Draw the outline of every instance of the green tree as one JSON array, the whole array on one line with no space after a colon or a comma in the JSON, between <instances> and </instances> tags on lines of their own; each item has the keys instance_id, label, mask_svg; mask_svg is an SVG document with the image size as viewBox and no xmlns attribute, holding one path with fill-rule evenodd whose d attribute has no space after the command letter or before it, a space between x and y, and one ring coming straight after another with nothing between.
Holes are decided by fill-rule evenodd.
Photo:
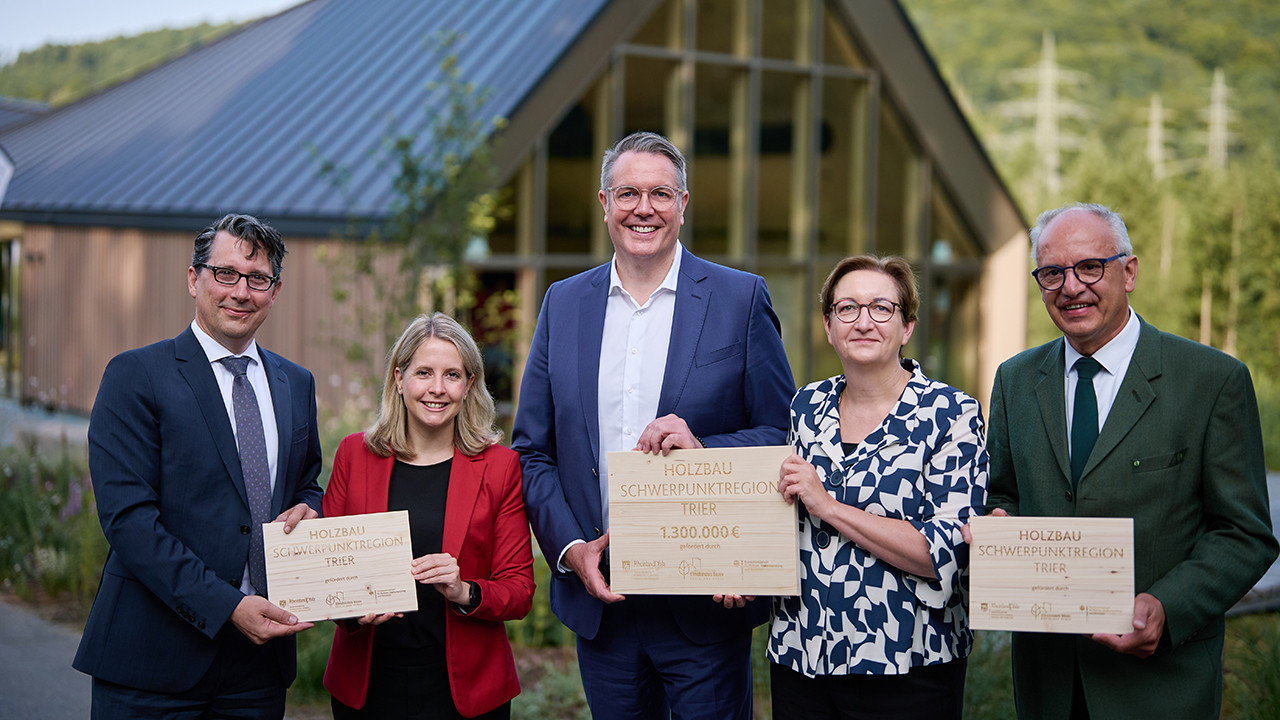
<instances>
[{"instance_id":1,"label":"green tree","mask_svg":"<svg viewBox=\"0 0 1280 720\"><path fill-rule=\"evenodd\" d=\"M431 96L444 95L443 105L427 107L427 124L421 132L405 133L392 125L388 130L375 156L379 166L393 173L394 198L387 218L375 223L352 216L334 259L344 270L335 274L334 295L350 307L355 334L341 336L348 360L364 366L366 378L375 389L380 386L383 354L411 318L423 312L442 311L458 317L463 323L490 330L480 342L509 343L512 339L492 329L509 326L505 319L515 312L519 298L514 292L492 294L484 304L477 304L477 276L468 263L468 248L485 245L486 238L507 208L500 195L494 159L505 119L488 117L489 92L462 79L453 50L459 36L443 33L431 41L428 48L440 56L440 79L428 85ZM350 170L322 158L320 172L347 196Z\"/></svg>"}]
</instances>

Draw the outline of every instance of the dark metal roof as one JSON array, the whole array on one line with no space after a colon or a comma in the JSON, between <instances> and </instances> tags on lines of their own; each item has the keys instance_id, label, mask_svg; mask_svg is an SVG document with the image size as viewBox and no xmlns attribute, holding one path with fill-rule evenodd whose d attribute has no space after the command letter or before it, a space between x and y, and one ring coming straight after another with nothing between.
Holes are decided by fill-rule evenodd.
<instances>
[{"instance_id":1,"label":"dark metal roof","mask_svg":"<svg viewBox=\"0 0 1280 720\"><path fill-rule=\"evenodd\" d=\"M311 0L193 51L144 74L52 112L40 120L0 130L0 144L17 169L0 208L0 217L25 221L117 224L188 229L230 209L255 213L295 232L327 232L328 222L354 215L375 218L385 214L393 195L390 175L370 158L392 127L396 135L418 132L428 124L427 108L441 105L445 91L428 87L441 77L440 57L429 45L439 31L460 34L453 48L462 78L493 91L485 111L493 116L509 116L611 0L377 0ZM319 176L319 156L351 171L349 199Z\"/></svg>"},{"instance_id":2,"label":"dark metal roof","mask_svg":"<svg viewBox=\"0 0 1280 720\"><path fill-rule=\"evenodd\" d=\"M0 129L15 125L40 116L48 112L49 108L48 103L4 96L0 96Z\"/></svg>"}]
</instances>

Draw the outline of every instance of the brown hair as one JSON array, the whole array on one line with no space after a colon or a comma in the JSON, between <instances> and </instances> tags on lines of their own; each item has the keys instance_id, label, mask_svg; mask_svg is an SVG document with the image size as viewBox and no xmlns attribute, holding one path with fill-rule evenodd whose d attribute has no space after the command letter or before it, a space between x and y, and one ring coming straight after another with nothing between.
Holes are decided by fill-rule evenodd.
<instances>
[{"instance_id":1,"label":"brown hair","mask_svg":"<svg viewBox=\"0 0 1280 720\"><path fill-rule=\"evenodd\" d=\"M820 293L821 312L824 318L830 314L834 300L835 289L840 280L849 273L860 270L874 270L889 276L898 287L899 301L905 324L917 320L920 301L919 290L915 275L908 261L899 256L884 256L860 255L846 258L838 263L825 280Z\"/></svg>"}]
</instances>

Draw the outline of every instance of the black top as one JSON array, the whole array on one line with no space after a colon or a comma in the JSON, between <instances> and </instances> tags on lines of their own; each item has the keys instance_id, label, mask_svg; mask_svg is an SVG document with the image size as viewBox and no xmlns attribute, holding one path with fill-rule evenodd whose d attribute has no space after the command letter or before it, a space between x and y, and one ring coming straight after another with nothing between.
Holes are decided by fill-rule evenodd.
<instances>
[{"instance_id":1,"label":"black top","mask_svg":"<svg viewBox=\"0 0 1280 720\"><path fill-rule=\"evenodd\" d=\"M414 466L396 459L390 478L387 510L408 510L413 558L441 552L447 492L452 458L443 462L425 466ZM443 652L445 644L445 623L447 604L443 595L433 585L417 583L418 612L405 614L404 618L393 618L382 625L374 635L374 646L397 653L433 649Z\"/></svg>"}]
</instances>

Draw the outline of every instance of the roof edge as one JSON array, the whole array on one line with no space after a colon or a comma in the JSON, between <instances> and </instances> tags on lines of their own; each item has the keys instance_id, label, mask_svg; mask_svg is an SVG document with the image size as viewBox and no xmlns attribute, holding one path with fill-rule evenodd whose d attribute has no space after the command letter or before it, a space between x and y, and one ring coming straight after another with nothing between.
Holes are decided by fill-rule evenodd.
<instances>
[{"instance_id":1,"label":"roof edge","mask_svg":"<svg viewBox=\"0 0 1280 720\"><path fill-rule=\"evenodd\" d=\"M927 152L937 160L936 167L952 198L978 235L975 239L989 252L1027 229L1024 214L962 111L926 45L898 0L836 0L849 20L850 30L857 38L862 49L873 58L884 79L883 86L899 109L902 118ZM962 177L946 171L956 168L974 168ZM915 119L928 117L933 121L926 125ZM1000 196L1008 202L993 202Z\"/></svg>"},{"instance_id":2,"label":"roof edge","mask_svg":"<svg viewBox=\"0 0 1280 720\"><path fill-rule=\"evenodd\" d=\"M220 217L218 212L208 213L149 214L145 213L79 212L36 210L5 210L0 213L0 219L36 225L125 228L194 234ZM338 237L346 234L354 221L357 231L367 230L380 222L376 219L351 218L347 216L273 216L268 213L259 213L250 207L242 210L254 215L286 236L319 238Z\"/></svg>"},{"instance_id":3,"label":"roof edge","mask_svg":"<svg viewBox=\"0 0 1280 720\"><path fill-rule=\"evenodd\" d=\"M561 120L572 102L585 93L598 78L608 63L617 44L638 29L661 4L663 0L611 0L600 9L595 17L553 64L551 68L526 96L517 102L504 131L497 159L499 177L508 181L529 155L538 139L547 136Z\"/></svg>"}]
</instances>

